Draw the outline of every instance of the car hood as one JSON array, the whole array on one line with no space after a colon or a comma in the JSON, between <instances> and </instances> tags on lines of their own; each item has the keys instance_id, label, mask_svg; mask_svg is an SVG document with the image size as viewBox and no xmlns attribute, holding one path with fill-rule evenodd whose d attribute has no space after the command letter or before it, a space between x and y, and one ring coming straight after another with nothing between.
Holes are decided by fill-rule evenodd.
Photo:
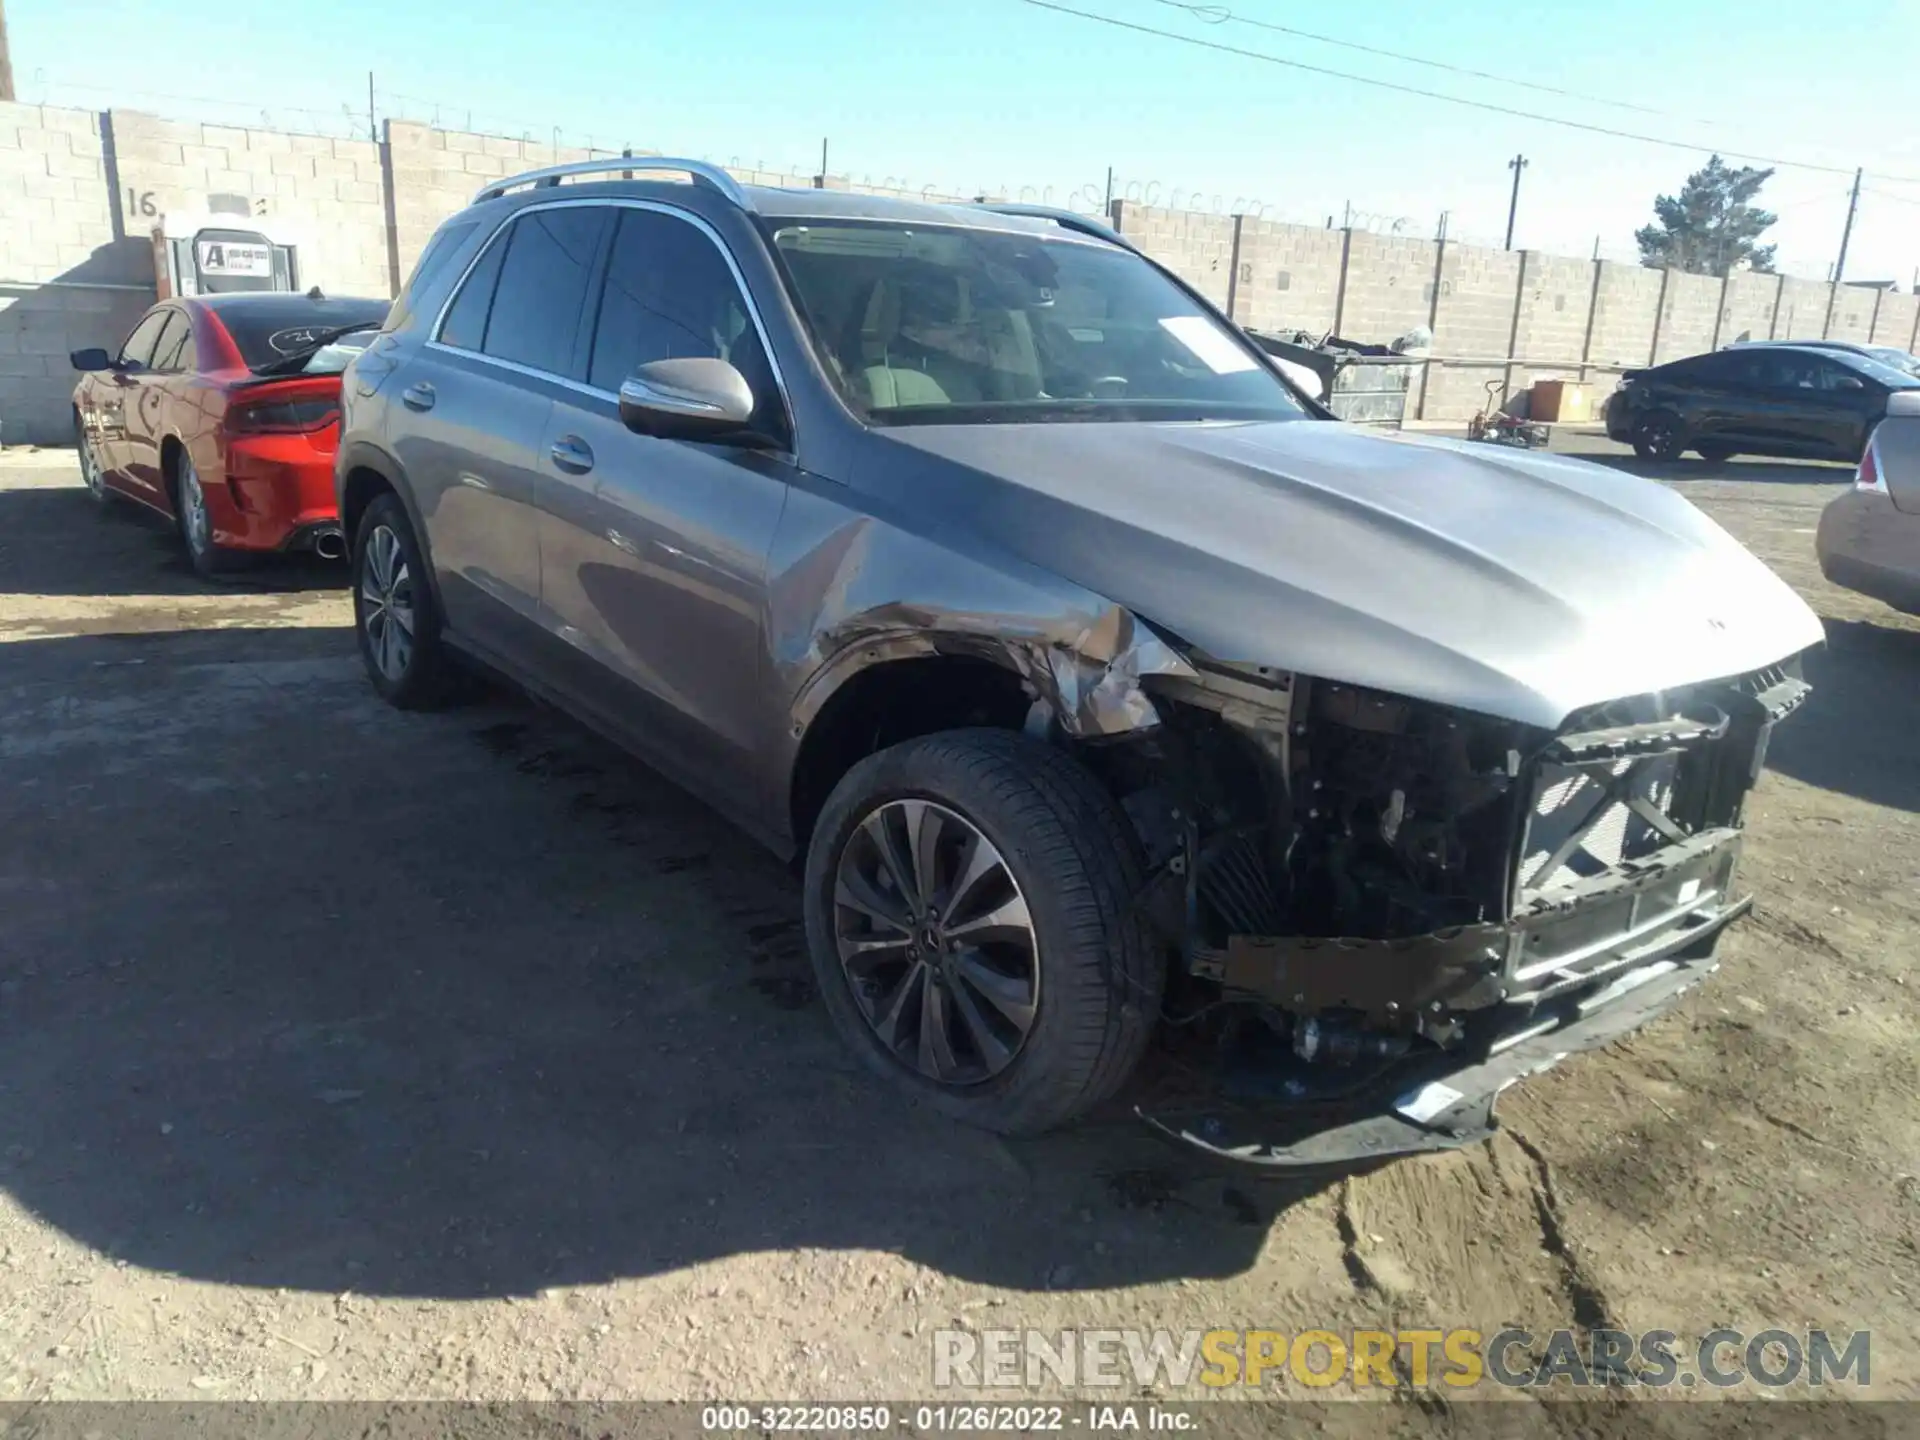
<instances>
[{"instance_id":1,"label":"car hood","mask_svg":"<svg viewBox=\"0 0 1920 1440\"><path fill-rule=\"evenodd\" d=\"M895 427L876 433L892 453L862 473L897 491L903 512L934 516L950 546L962 532L1125 606L1206 656L1336 679L1553 728L1584 705L1752 671L1788 658L1824 638L1818 619L1790 588L1695 507L1666 487L1593 463L1485 444L1385 434L1327 422L1060 424Z\"/></svg>"}]
</instances>

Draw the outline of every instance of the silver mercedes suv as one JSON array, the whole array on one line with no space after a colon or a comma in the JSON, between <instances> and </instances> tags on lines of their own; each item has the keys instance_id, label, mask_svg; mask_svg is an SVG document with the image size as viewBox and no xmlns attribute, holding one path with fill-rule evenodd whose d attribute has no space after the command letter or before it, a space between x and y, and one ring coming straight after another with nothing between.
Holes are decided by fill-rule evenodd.
<instances>
[{"instance_id":1,"label":"silver mercedes suv","mask_svg":"<svg viewBox=\"0 0 1920 1440\"><path fill-rule=\"evenodd\" d=\"M437 231L382 333L348 372L337 477L361 650L373 686L397 707L432 705L470 661L562 706L718 807L803 870L806 936L825 1005L848 1042L877 1071L964 1120L1015 1133L1067 1123L1122 1087L1157 1034L1212 1080L1141 1104L1151 1122L1208 1150L1275 1166L1334 1164L1480 1139L1506 1084L1661 1014L1711 967L1715 939L1746 906L1733 885L1743 806L1775 722L1805 695L1797 658L1822 632L1793 592L1687 502L1656 484L1550 455L1372 433L1332 421L1204 298L1101 225L1074 215L753 188L699 162L628 158L540 171L491 186Z\"/></svg>"}]
</instances>

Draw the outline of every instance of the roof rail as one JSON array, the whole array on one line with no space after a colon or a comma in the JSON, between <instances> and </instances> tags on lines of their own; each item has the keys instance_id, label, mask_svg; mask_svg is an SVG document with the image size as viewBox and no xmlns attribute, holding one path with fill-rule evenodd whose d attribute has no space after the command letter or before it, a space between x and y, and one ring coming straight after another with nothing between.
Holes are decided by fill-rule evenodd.
<instances>
[{"instance_id":1,"label":"roof rail","mask_svg":"<svg viewBox=\"0 0 1920 1440\"><path fill-rule=\"evenodd\" d=\"M684 173L697 183L706 184L742 210L752 208L741 185L724 169L704 161L657 156L615 156L570 163L530 171L493 182L478 192L471 203L477 204L501 196L509 190L529 185L540 187L557 186L563 178L593 174L655 172Z\"/></svg>"},{"instance_id":2,"label":"roof rail","mask_svg":"<svg viewBox=\"0 0 1920 1440\"><path fill-rule=\"evenodd\" d=\"M977 207L1002 215L1047 220L1062 228L1105 241L1137 252L1138 248L1117 231L1099 221L1075 211L1050 206L1010 203L981 203Z\"/></svg>"}]
</instances>

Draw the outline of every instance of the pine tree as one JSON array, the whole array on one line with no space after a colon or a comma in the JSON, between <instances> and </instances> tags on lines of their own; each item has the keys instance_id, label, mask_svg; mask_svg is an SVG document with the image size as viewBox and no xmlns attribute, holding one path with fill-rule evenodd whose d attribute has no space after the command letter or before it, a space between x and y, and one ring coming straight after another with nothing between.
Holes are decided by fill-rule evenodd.
<instances>
[{"instance_id":1,"label":"pine tree","mask_svg":"<svg viewBox=\"0 0 1920 1440\"><path fill-rule=\"evenodd\" d=\"M1689 176L1678 197L1662 195L1655 200L1656 221L1635 233L1643 265L1656 268L1675 268L1694 273L1724 276L1741 266L1763 272L1771 272L1776 247L1755 242L1779 217L1750 203L1774 173L1773 169L1730 168L1715 154L1706 166Z\"/></svg>"}]
</instances>

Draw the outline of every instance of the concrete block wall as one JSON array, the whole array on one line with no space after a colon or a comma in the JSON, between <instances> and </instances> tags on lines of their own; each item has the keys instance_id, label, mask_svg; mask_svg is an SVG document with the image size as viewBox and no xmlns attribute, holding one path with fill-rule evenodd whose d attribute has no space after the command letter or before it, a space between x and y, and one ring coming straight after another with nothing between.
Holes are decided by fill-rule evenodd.
<instances>
[{"instance_id":1,"label":"concrete block wall","mask_svg":"<svg viewBox=\"0 0 1920 1440\"><path fill-rule=\"evenodd\" d=\"M1821 282L1787 277L1782 281L1774 337L1781 340L1822 338L1827 316L1830 286Z\"/></svg>"},{"instance_id":2,"label":"concrete block wall","mask_svg":"<svg viewBox=\"0 0 1920 1440\"><path fill-rule=\"evenodd\" d=\"M1371 341L1388 341L1428 322L1432 313L1438 245L1432 241L1354 231L1348 251L1345 290L1339 308L1338 330L1341 334Z\"/></svg>"},{"instance_id":3,"label":"concrete block wall","mask_svg":"<svg viewBox=\"0 0 1920 1440\"><path fill-rule=\"evenodd\" d=\"M334 294L391 294L390 262L385 235L385 186L380 148L375 142L171 121L138 112L116 111L111 114L111 131L126 230L131 237L144 236L155 215L233 207L271 229L276 223L298 242L302 281L322 281Z\"/></svg>"},{"instance_id":4,"label":"concrete block wall","mask_svg":"<svg viewBox=\"0 0 1920 1440\"><path fill-rule=\"evenodd\" d=\"M1440 263L1440 291L1434 327L1436 355L1475 358L1509 356L1521 275L1522 253L1475 246L1448 244ZM1487 406L1489 381L1506 381L1508 366L1497 364L1429 366L1418 408L1424 419L1464 419Z\"/></svg>"},{"instance_id":5,"label":"concrete block wall","mask_svg":"<svg viewBox=\"0 0 1920 1440\"><path fill-rule=\"evenodd\" d=\"M1636 368L1650 365L1654 331L1661 308L1663 271L1600 260L1594 304L1593 326L1588 358L1597 365Z\"/></svg>"},{"instance_id":6,"label":"concrete block wall","mask_svg":"<svg viewBox=\"0 0 1920 1440\"><path fill-rule=\"evenodd\" d=\"M1666 273L1654 362L1660 364L1714 348L1723 282L1719 277L1693 274L1675 270Z\"/></svg>"},{"instance_id":7,"label":"concrete block wall","mask_svg":"<svg viewBox=\"0 0 1920 1440\"><path fill-rule=\"evenodd\" d=\"M1872 343L1892 345L1904 350L1912 351L1916 338L1916 329L1920 327L1920 298L1912 294L1887 292L1882 295L1878 312L1875 317L1872 335Z\"/></svg>"},{"instance_id":8,"label":"concrete block wall","mask_svg":"<svg viewBox=\"0 0 1920 1440\"><path fill-rule=\"evenodd\" d=\"M154 296L150 222L167 211L230 211L277 223L302 245L303 277L338 293L392 294L407 277L432 231L489 181L547 165L615 154L389 120L380 142L165 120L152 114L0 104L0 441L61 442L70 431L68 350L117 343ZM1245 324L1260 329L1338 330L1354 339L1383 342L1432 322L1437 355L1472 358L1471 364L1433 364L1419 386L1415 412L1427 419L1461 419L1482 407L1490 377L1511 394L1540 376L1585 374L1602 391L1613 370L1650 364L1656 344L1662 361L1727 342L1744 331L1756 338L1846 337L1912 347L1917 298L1844 286L1836 297L1823 282L1755 275L1718 279L1535 253L1526 254L1224 215L1163 209L1119 201L1111 218L1123 233ZM846 178L734 169L743 183L852 190L936 201L970 199L856 184Z\"/></svg>"},{"instance_id":9,"label":"concrete block wall","mask_svg":"<svg viewBox=\"0 0 1920 1440\"><path fill-rule=\"evenodd\" d=\"M71 395L75 380L67 357L71 350L117 340L152 301L150 261L136 249L130 254L117 244L100 114L92 111L0 103L0 443L63 441L71 437Z\"/></svg>"},{"instance_id":10,"label":"concrete block wall","mask_svg":"<svg viewBox=\"0 0 1920 1440\"><path fill-rule=\"evenodd\" d=\"M1345 236L1342 231L1247 218L1241 222L1238 278L1234 289L1234 319L1251 328L1273 331L1300 329L1319 333L1333 329L1339 304Z\"/></svg>"},{"instance_id":11,"label":"concrete block wall","mask_svg":"<svg viewBox=\"0 0 1920 1440\"><path fill-rule=\"evenodd\" d=\"M1177 272L1211 301L1224 309L1228 302L1233 273L1235 224L1233 217L1134 205L1123 200L1114 202L1114 224L1143 252Z\"/></svg>"},{"instance_id":12,"label":"concrete block wall","mask_svg":"<svg viewBox=\"0 0 1920 1440\"><path fill-rule=\"evenodd\" d=\"M1728 277L1722 304L1719 339L1722 345L1732 343L1744 337L1751 340L1767 340L1772 334L1780 285L1779 276L1753 273L1740 273Z\"/></svg>"},{"instance_id":13,"label":"concrete block wall","mask_svg":"<svg viewBox=\"0 0 1920 1440\"><path fill-rule=\"evenodd\" d=\"M1876 289L1844 284L1839 286L1833 297L1827 331L1828 338L1864 343L1868 342L1873 331L1876 306L1883 292Z\"/></svg>"}]
</instances>

